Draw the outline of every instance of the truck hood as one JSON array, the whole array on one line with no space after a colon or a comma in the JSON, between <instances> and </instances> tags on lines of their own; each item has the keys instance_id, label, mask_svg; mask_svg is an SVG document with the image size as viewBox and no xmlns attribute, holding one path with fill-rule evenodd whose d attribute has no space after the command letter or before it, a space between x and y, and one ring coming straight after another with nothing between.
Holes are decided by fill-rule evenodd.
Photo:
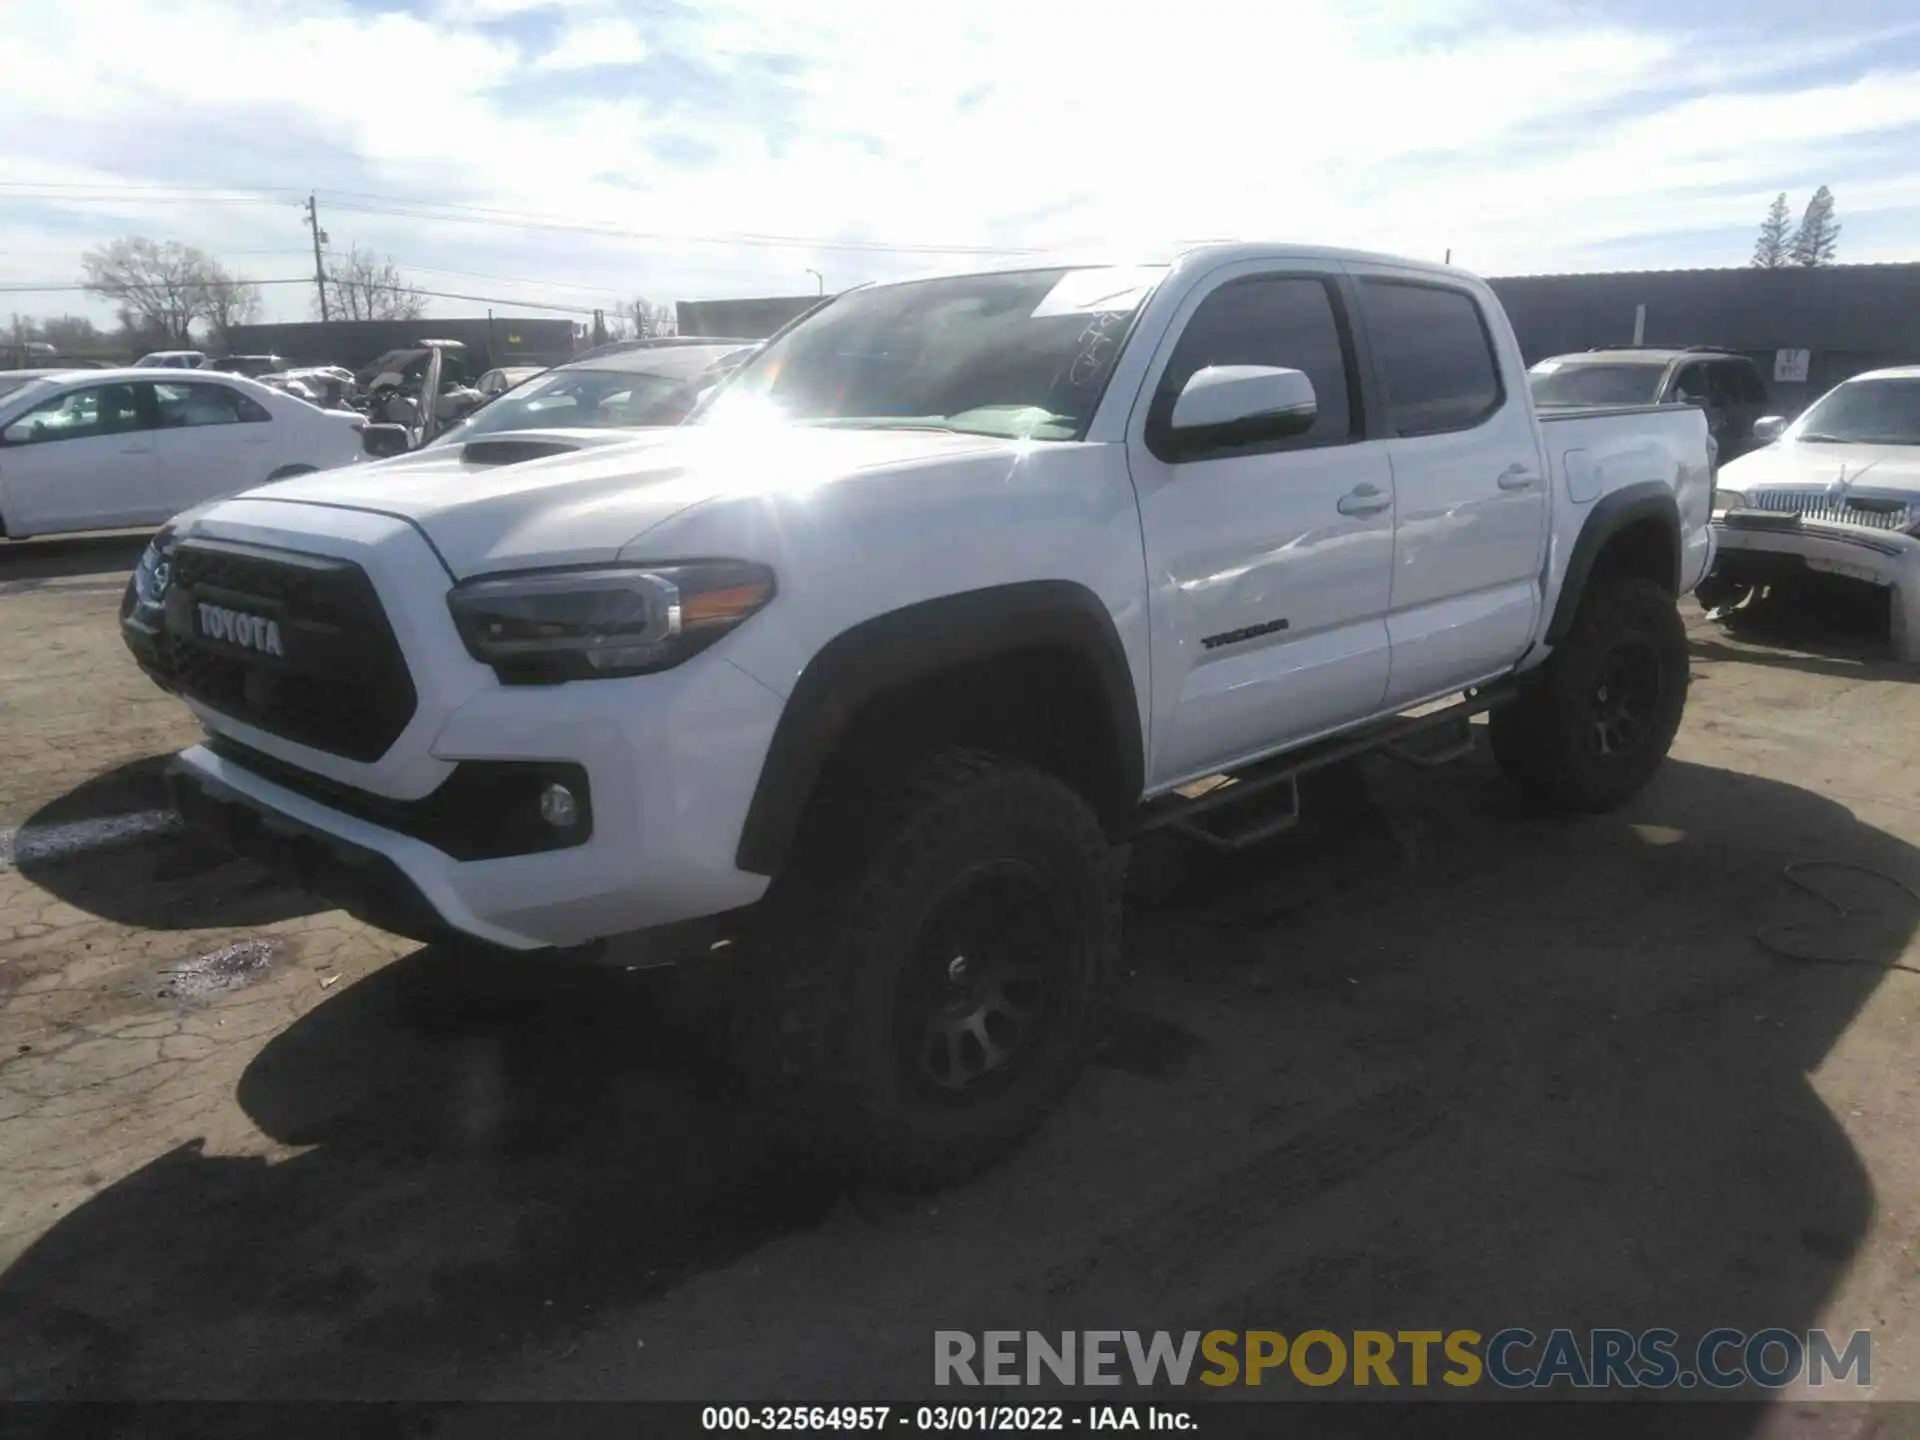
<instances>
[{"instance_id":1,"label":"truck hood","mask_svg":"<svg viewBox=\"0 0 1920 1440\"><path fill-rule=\"evenodd\" d=\"M898 470L1002 450L1012 461L1016 441L922 430L846 430L801 426L742 429L694 426L648 431L528 430L487 435L463 444L429 447L393 459L294 478L247 492L246 498L374 512L411 522L426 535L456 577L531 566L607 563L643 533L709 498L838 483L872 470Z\"/></svg>"},{"instance_id":2,"label":"truck hood","mask_svg":"<svg viewBox=\"0 0 1920 1440\"><path fill-rule=\"evenodd\" d=\"M1727 488L1744 491L1757 488L1823 492L1843 480L1847 488L1920 495L1920 446L1900 446L1782 441L1734 460L1721 469L1718 481Z\"/></svg>"}]
</instances>

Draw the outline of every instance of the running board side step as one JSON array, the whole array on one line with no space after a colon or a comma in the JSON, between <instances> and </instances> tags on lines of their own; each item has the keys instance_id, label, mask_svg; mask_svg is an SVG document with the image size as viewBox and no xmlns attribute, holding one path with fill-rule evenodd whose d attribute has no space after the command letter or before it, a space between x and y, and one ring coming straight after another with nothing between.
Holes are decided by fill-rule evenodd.
<instances>
[{"instance_id":1,"label":"running board side step","mask_svg":"<svg viewBox=\"0 0 1920 1440\"><path fill-rule=\"evenodd\" d=\"M1374 752L1427 769L1465 757L1475 749L1470 720L1508 701L1518 692L1510 680L1468 691L1437 707L1405 713L1268 758L1237 772L1204 777L1141 805L1131 831L1136 835L1167 827L1216 848L1235 850L1267 840L1293 827L1300 818L1299 780L1302 776Z\"/></svg>"}]
</instances>

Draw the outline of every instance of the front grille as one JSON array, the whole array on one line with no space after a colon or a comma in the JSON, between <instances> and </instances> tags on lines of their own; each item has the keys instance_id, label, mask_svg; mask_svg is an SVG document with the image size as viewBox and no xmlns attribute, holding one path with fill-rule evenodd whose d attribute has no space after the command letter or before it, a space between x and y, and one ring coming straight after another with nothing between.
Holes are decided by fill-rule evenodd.
<instances>
[{"instance_id":1,"label":"front grille","mask_svg":"<svg viewBox=\"0 0 1920 1440\"><path fill-rule=\"evenodd\" d=\"M1903 531L1911 527L1916 519L1912 504L1831 496L1820 492L1769 491L1755 490L1746 494L1746 507L1778 513L1791 513L1812 521L1855 525L1890 531Z\"/></svg>"},{"instance_id":2,"label":"front grille","mask_svg":"<svg viewBox=\"0 0 1920 1440\"><path fill-rule=\"evenodd\" d=\"M166 610L167 663L179 692L230 717L295 742L361 762L379 760L412 718L418 700L403 656L369 577L353 562L223 541L191 540L177 546ZM272 625L278 651L204 634L199 621L203 604Z\"/></svg>"}]
</instances>

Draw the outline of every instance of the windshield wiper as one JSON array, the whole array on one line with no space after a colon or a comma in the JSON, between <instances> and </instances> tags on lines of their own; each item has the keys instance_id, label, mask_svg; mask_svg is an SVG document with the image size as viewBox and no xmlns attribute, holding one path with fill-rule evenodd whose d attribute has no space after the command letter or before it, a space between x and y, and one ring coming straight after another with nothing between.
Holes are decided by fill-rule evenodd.
<instances>
[{"instance_id":1,"label":"windshield wiper","mask_svg":"<svg viewBox=\"0 0 1920 1440\"><path fill-rule=\"evenodd\" d=\"M1814 432L1799 434L1795 439L1800 442L1813 443L1860 443L1850 437L1844 437L1826 433Z\"/></svg>"}]
</instances>

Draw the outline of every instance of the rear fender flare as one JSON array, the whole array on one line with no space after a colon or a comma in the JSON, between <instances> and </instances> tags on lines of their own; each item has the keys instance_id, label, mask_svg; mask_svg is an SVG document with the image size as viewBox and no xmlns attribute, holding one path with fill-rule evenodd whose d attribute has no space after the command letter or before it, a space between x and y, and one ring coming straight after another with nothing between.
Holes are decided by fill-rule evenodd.
<instances>
[{"instance_id":1,"label":"rear fender flare","mask_svg":"<svg viewBox=\"0 0 1920 1440\"><path fill-rule=\"evenodd\" d=\"M1596 564L1610 541L1628 527L1649 520L1660 522L1668 538L1670 552L1663 581L1677 596L1682 568L1682 547L1678 505L1672 489L1659 481L1646 481L1623 487L1600 498L1589 512L1573 546L1545 638L1547 645L1560 644L1570 631Z\"/></svg>"}]
</instances>

